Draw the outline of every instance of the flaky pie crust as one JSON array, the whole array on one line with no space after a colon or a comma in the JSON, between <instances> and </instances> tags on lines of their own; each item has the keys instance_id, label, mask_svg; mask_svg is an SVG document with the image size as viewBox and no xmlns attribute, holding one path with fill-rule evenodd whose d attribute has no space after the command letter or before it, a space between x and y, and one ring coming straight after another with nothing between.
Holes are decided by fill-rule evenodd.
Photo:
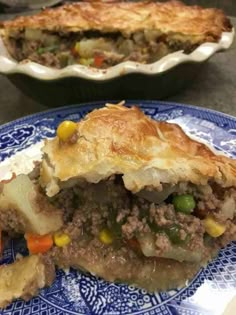
<instances>
[{"instance_id":1,"label":"flaky pie crust","mask_svg":"<svg viewBox=\"0 0 236 315\"><path fill-rule=\"evenodd\" d=\"M52 140L46 140L43 150L44 154L41 169L41 183L49 196L55 195L66 182L82 180L95 183L105 179L114 174L121 174L126 188L135 193L146 187L159 188L162 183L175 184L181 182L191 182L198 185L203 185L212 180L224 187L236 186L236 161L225 156L215 154L205 145L189 138L178 125L166 122L153 120L147 116L137 107L128 108L121 104L115 105L106 103L106 107L93 111L77 124L77 143L63 143L56 137Z\"/></svg>"},{"instance_id":2,"label":"flaky pie crust","mask_svg":"<svg viewBox=\"0 0 236 315\"><path fill-rule=\"evenodd\" d=\"M181 36L188 36L189 41L197 43L209 41L212 42L218 41L223 31L230 31L232 28L229 20L220 9L205 9L198 6L187 6L181 2L177 1L171 1L163 3L153 2L116 2L108 3L107 2L80 2L61 6L57 8L43 10L41 13L31 16L21 16L11 21L2 22L1 26L4 31L5 36L7 36L16 30L23 30L26 28L33 28L58 32L76 32L93 30L108 33L121 32L123 35L128 36L135 32L147 30L159 30L164 34L178 34L180 37L175 38L181 40Z\"/></svg>"}]
</instances>

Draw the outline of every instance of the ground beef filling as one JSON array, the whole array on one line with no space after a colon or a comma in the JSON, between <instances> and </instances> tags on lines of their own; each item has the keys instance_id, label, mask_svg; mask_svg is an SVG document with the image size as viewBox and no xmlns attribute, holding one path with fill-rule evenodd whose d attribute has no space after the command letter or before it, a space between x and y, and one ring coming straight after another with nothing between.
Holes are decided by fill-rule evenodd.
<instances>
[{"instance_id":1,"label":"ground beef filling","mask_svg":"<svg viewBox=\"0 0 236 315\"><path fill-rule=\"evenodd\" d=\"M180 41L162 34L158 31L152 30L135 33L128 37L124 37L121 33L103 34L98 32L70 33L54 33L33 29L27 29L9 35L5 42L11 55L19 61L27 59L34 61L49 67L62 68L69 65L76 64L80 64L104 69L128 60L143 63L151 63L156 61L168 54L180 50L184 50L187 54L195 49L196 45L191 44L190 40Z\"/></svg>"},{"instance_id":2,"label":"ground beef filling","mask_svg":"<svg viewBox=\"0 0 236 315\"><path fill-rule=\"evenodd\" d=\"M236 238L236 227L227 211L221 212L225 204L231 199L236 203L236 193L234 189L227 190L222 189L221 194L215 192L212 185L197 187L190 184L182 184L165 200L158 204L133 195L125 189L121 181L114 177L109 180L96 184L86 184L63 190L58 196L50 201L64 209L70 220L62 231L69 235L72 241L70 248L62 250L55 248L52 255L56 259L56 263L60 265L79 265L83 259L83 252L86 258L91 245L91 252L96 256L100 250L102 257L113 257L115 251L124 251L128 249L129 255L123 259L131 265L138 261L142 264L150 260L162 258L193 264L203 264L221 247ZM183 213L176 211L172 201L173 196L183 193L191 193L195 198L196 206L190 214ZM202 220L209 215L225 226L227 231L221 237L213 238L207 234ZM110 231L112 235L112 243L108 245L101 242L100 234L104 229ZM77 254L77 247L78 243L81 252ZM111 264L110 258L107 258L107 265ZM113 254L110 256L105 252Z\"/></svg>"},{"instance_id":3,"label":"ground beef filling","mask_svg":"<svg viewBox=\"0 0 236 315\"><path fill-rule=\"evenodd\" d=\"M19 215L18 211L14 209L14 205L11 210L5 211L0 211L0 231L3 230L9 232L7 233L13 237L21 233L25 230L25 226L28 224L27 220L20 215Z\"/></svg>"},{"instance_id":4,"label":"ground beef filling","mask_svg":"<svg viewBox=\"0 0 236 315\"><path fill-rule=\"evenodd\" d=\"M91 272L109 281L120 281L134 284L149 291L158 290L164 290L184 285L187 280L193 277L200 267L215 255L219 249L231 241L236 239L236 190L232 188L225 189L213 183L203 186L196 186L189 183L180 183L174 186L170 186L166 184L160 185L158 191L150 187L141 194L134 195L124 188L121 176L112 176L108 180L93 184L81 182L73 187L63 189L54 197L48 199L46 203L39 198L38 202L44 207L48 206L48 202L53 205L64 213L64 226L58 234L66 234L69 238L69 242L61 247L55 244L45 255L49 262L60 267L73 267ZM0 228L8 227L16 231L21 224L13 211L10 216L0 214ZM209 235L204 222L209 216L225 228L224 232L216 237ZM194 206L188 211L180 212L174 201L177 197L187 195L194 199ZM39 174L35 172L30 175L37 182ZM104 231L109 234L108 240L101 237ZM169 271L171 271L171 282L169 276Z\"/></svg>"}]
</instances>

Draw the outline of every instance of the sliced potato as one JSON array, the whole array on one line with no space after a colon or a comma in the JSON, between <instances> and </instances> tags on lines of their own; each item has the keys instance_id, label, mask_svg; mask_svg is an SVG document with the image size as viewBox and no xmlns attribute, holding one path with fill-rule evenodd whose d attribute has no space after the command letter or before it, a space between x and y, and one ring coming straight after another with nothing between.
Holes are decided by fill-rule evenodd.
<instances>
[{"instance_id":1,"label":"sliced potato","mask_svg":"<svg viewBox=\"0 0 236 315\"><path fill-rule=\"evenodd\" d=\"M161 204L164 200L168 198L168 196L174 192L175 191L177 191L177 185L172 186L170 185L161 190L161 191L152 190L150 191L146 189L143 189L137 193L137 196L147 200L156 204Z\"/></svg>"},{"instance_id":2,"label":"sliced potato","mask_svg":"<svg viewBox=\"0 0 236 315\"><path fill-rule=\"evenodd\" d=\"M34 255L32 256L26 257L10 265L4 265L0 266L0 308L4 308L14 300L18 298L22 298L28 300L34 296L38 295L38 290L46 286L51 285L55 277L55 272L54 265L47 262L45 258L41 256Z\"/></svg>"},{"instance_id":3,"label":"sliced potato","mask_svg":"<svg viewBox=\"0 0 236 315\"><path fill-rule=\"evenodd\" d=\"M224 199L221 209L222 213L226 219L230 219L232 220L235 215L236 211L236 200L232 197L234 196L230 196Z\"/></svg>"},{"instance_id":4,"label":"sliced potato","mask_svg":"<svg viewBox=\"0 0 236 315\"><path fill-rule=\"evenodd\" d=\"M23 233L27 232L42 235L56 231L63 226L62 212L51 205L45 196L41 195L38 191L37 186L31 181L27 175L20 175L11 181L3 186L2 192L0 195L0 229L8 231L13 231L17 233Z\"/></svg>"},{"instance_id":5,"label":"sliced potato","mask_svg":"<svg viewBox=\"0 0 236 315\"><path fill-rule=\"evenodd\" d=\"M183 247L175 245L172 245L169 250L164 251L161 255L157 253L157 249L155 245L155 238L153 234L151 233L147 233L143 235L138 237L138 240L140 244L141 249L143 253L146 257L156 257L173 259L178 261L181 262L185 261L186 262L200 262L202 258L202 253L198 251L192 251Z\"/></svg>"},{"instance_id":6,"label":"sliced potato","mask_svg":"<svg viewBox=\"0 0 236 315\"><path fill-rule=\"evenodd\" d=\"M60 39L59 36L47 33L45 33L42 31L38 29L27 28L25 31L25 39L29 41L37 41L42 43L46 46L50 46L52 45L59 44L60 43Z\"/></svg>"},{"instance_id":7,"label":"sliced potato","mask_svg":"<svg viewBox=\"0 0 236 315\"><path fill-rule=\"evenodd\" d=\"M43 32L41 30L37 29L33 29L27 28L25 31L25 38L30 41L38 41L42 40Z\"/></svg>"},{"instance_id":8,"label":"sliced potato","mask_svg":"<svg viewBox=\"0 0 236 315\"><path fill-rule=\"evenodd\" d=\"M79 42L79 53L81 57L85 58L89 58L94 57L94 51L96 50L107 51L111 51L114 49L114 45L113 41L106 39L100 38L96 38L94 39L84 39Z\"/></svg>"}]
</instances>

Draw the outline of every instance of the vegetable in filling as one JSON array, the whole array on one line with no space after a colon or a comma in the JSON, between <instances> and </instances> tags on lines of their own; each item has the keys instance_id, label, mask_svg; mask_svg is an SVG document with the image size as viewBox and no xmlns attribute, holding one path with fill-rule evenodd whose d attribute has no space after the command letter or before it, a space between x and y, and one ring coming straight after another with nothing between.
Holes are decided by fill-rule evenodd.
<instances>
[{"instance_id":1,"label":"vegetable in filling","mask_svg":"<svg viewBox=\"0 0 236 315\"><path fill-rule=\"evenodd\" d=\"M128 192L124 187L120 178L117 176L105 181L95 184L85 184L62 190L58 195L50 200L58 207L61 207L73 214L72 219L63 231L71 240L86 237L90 239L96 239L104 245L119 248L125 245L137 254L147 257L159 257L173 259L178 261L195 262L206 261L214 251L228 242L229 240L225 232L229 224L229 214L224 205L234 199L234 213L235 209L236 191L231 189L230 194L222 189L220 199L214 191L214 185L200 186L198 187L189 183L182 183L175 186L170 189L165 185L167 191L173 191L164 199L157 203L158 195L163 197L163 192L153 192L155 203Z\"/></svg>"},{"instance_id":2,"label":"vegetable in filling","mask_svg":"<svg viewBox=\"0 0 236 315\"><path fill-rule=\"evenodd\" d=\"M10 36L6 42L9 50L13 57L20 61L27 59L40 63L44 65L58 68L62 68L74 64L78 64L104 69L128 60L143 63L152 63L158 60L168 54L178 50L183 50L188 53L195 49L195 45L190 43L188 39L181 41L170 36L168 37L157 30L150 30L137 32L127 37L124 36L120 33L101 33L94 31L89 31L82 33L58 33L47 31L43 31L36 29L26 29Z\"/></svg>"}]
</instances>

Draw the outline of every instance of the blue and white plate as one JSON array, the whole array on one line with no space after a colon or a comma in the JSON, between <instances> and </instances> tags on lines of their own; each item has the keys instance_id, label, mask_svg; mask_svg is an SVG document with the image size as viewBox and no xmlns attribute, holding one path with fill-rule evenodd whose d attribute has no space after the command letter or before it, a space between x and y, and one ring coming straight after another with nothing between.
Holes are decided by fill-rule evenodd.
<instances>
[{"instance_id":1,"label":"blue and white plate","mask_svg":"<svg viewBox=\"0 0 236 315\"><path fill-rule=\"evenodd\" d=\"M232 243L220 251L218 257L205 268L200 270L195 277L185 288L151 294L127 285L108 283L89 274L85 275L75 270L58 270L56 280L50 288L41 290L39 296L27 302L18 300L4 310L0 311L1 315L9 314L14 315L40 314L41 315L66 314L116 315L120 314L125 315L131 314L148 315L201 315L236 315L236 243ZM13 170L17 173L26 172L32 167L33 161L40 158L40 149L42 145L42 139L54 136L57 125L64 119L78 120L95 107L101 107L105 103L91 103L93 104L78 105L56 109L23 118L7 124L0 127L0 179L8 177ZM236 158L236 118L209 110L195 107L170 103L147 101L134 101L126 104L138 104L147 115L159 120L166 120L179 124L192 137L200 140L211 146L215 151L219 150L232 157ZM8 263L13 262L17 253L26 254L23 241L12 241L10 247L5 250L2 263Z\"/></svg>"}]
</instances>

